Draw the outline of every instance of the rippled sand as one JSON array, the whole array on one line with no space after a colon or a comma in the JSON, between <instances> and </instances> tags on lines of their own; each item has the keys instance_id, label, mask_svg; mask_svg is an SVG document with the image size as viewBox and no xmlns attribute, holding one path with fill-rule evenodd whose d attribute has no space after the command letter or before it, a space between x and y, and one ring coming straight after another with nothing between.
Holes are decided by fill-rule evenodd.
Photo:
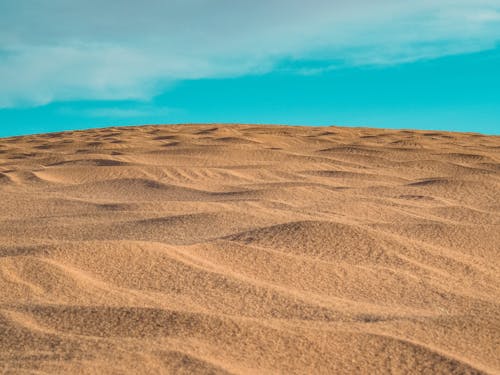
<instances>
[{"instance_id":1,"label":"rippled sand","mask_svg":"<svg viewBox=\"0 0 500 375\"><path fill-rule=\"evenodd\" d=\"M18 373L235 373L496 373L500 370L500 137L455 133L366 129L228 125L183 125L113 128L0 139L0 371Z\"/></svg>"}]
</instances>

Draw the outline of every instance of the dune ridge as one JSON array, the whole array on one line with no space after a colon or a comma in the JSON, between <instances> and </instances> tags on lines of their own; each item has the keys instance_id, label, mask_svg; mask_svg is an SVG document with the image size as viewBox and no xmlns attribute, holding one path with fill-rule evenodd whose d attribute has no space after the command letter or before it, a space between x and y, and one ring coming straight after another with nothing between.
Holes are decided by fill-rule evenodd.
<instances>
[{"instance_id":1,"label":"dune ridge","mask_svg":"<svg viewBox=\"0 0 500 375\"><path fill-rule=\"evenodd\" d=\"M185 125L121 127L35 135L0 139L0 356L1 373L212 373L216 374L277 373L500 373L500 137L480 134L358 128L249 125Z\"/></svg>"}]
</instances>

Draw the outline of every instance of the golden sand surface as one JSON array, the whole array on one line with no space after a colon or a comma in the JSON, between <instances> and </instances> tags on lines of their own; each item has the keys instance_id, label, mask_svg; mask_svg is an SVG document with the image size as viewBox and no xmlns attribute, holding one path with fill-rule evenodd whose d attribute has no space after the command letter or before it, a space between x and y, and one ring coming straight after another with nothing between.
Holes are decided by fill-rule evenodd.
<instances>
[{"instance_id":1,"label":"golden sand surface","mask_svg":"<svg viewBox=\"0 0 500 375\"><path fill-rule=\"evenodd\" d=\"M500 373L500 137L479 134L330 127L304 127L212 124L108 128L0 139L0 373L134 374L159 373L305 374L380 373Z\"/></svg>"}]
</instances>

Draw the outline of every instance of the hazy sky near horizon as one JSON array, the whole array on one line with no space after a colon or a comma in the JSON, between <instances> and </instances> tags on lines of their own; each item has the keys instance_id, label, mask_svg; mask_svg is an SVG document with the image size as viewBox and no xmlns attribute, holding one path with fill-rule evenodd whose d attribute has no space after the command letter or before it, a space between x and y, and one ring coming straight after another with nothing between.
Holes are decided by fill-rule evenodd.
<instances>
[{"instance_id":1,"label":"hazy sky near horizon","mask_svg":"<svg viewBox=\"0 0 500 375\"><path fill-rule=\"evenodd\" d=\"M134 1L1 0L0 5L0 136L98 126L150 123L207 122L244 122L324 125L333 124L401 128L421 128L500 133L500 0L383 1L269 0L244 1L216 0L156 0Z\"/></svg>"}]
</instances>

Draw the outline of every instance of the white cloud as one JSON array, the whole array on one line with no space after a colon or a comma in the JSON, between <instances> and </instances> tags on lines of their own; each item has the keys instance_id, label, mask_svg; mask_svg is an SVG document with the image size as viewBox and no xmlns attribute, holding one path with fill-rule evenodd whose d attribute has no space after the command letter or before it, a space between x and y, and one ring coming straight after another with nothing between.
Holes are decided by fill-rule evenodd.
<instances>
[{"instance_id":1,"label":"white cloud","mask_svg":"<svg viewBox=\"0 0 500 375\"><path fill-rule=\"evenodd\" d=\"M484 22L496 22L500 21L500 11L488 10L484 10L471 15L471 20L477 22L483 23Z\"/></svg>"},{"instance_id":2,"label":"white cloud","mask_svg":"<svg viewBox=\"0 0 500 375\"><path fill-rule=\"evenodd\" d=\"M317 0L257 0L253 1L207 0L134 1L60 0L3 0L0 5L0 107L44 104L58 100L85 99L148 99L178 80L213 77L224 77L269 71L280 61L287 58L324 60L328 70L330 60L356 65L371 64L392 64L492 48L500 39L500 0L423 0L416 2L388 0L374 2L366 0L337 1ZM314 68L306 73L319 73L323 68Z\"/></svg>"}]
</instances>

